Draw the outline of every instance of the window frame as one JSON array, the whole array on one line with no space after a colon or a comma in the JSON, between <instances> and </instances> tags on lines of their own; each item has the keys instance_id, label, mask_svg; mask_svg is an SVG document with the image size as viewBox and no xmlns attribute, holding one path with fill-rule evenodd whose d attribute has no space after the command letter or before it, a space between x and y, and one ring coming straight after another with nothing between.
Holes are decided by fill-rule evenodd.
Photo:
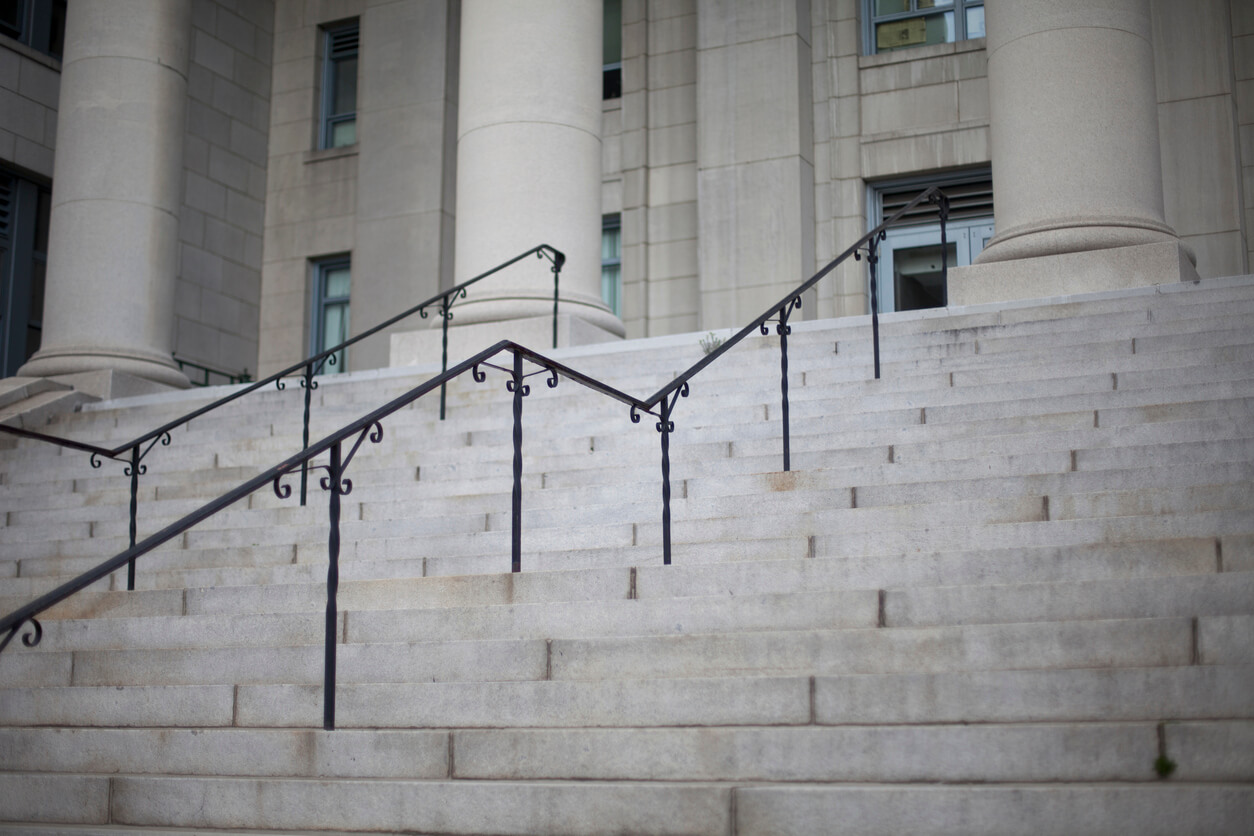
<instances>
[{"instance_id":1,"label":"window frame","mask_svg":"<svg viewBox=\"0 0 1254 836\"><path fill-rule=\"evenodd\" d=\"M343 62L349 59L359 62L360 52L360 24L357 18L320 26L321 48L321 84L317 149L347 148L357 144L355 126L353 142L340 145L333 144L336 127L349 123L356 125L358 111L356 106L357 86L360 76L358 63L354 71L354 107L352 111L333 112L336 83L339 78L338 69ZM351 48L347 45L351 38Z\"/></svg>"},{"instance_id":2,"label":"window frame","mask_svg":"<svg viewBox=\"0 0 1254 836\"><path fill-rule=\"evenodd\" d=\"M7 182L4 201L0 204L0 377L12 376L38 349L42 331L43 296L46 285L47 241L51 204L51 184L30 179L4 167L0 167L0 178Z\"/></svg>"},{"instance_id":3,"label":"window frame","mask_svg":"<svg viewBox=\"0 0 1254 836\"><path fill-rule=\"evenodd\" d=\"M326 343L326 312L333 306L342 306L343 336L332 344L337 344L349 338L351 310L351 289L352 277L351 254L340 254L311 261L311 299L308 356L315 356L330 347ZM349 270L349 293L341 296L327 296L326 284L329 274L340 269ZM347 370L345 348L334 354L335 364L328 358L319 371L323 374L341 373Z\"/></svg>"},{"instance_id":4,"label":"window frame","mask_svg":"<svg viewBox=\"0 0 1254 836\"><path fill-rule=\"evenodd\" d=\"M985 0L952 0L950 4L923 9L913 8L905 12L875 15L875 0L862 0L862 11L864 48L862 52L866 55L882 55L908 51L913 48L939 45L922 43L882 51L877 48L876 29L877 25L898 20L907 20L919 17L933 17L953 12L954 17L954 39L943 43L955 43L973 38L967 33L967 10L985 7ZM907 0L912 7L917 7L918 0ZM974 37L983 37L982 33Z\"/></svg>"},{"instance_id":5,"label":"window frame","mask_svg":"<svg viewBox=\"0 0 1254 836\"><path fill-rule=\"evenodd\" d=\"M621 318L622 294L622 232L621 215L617 213L602 215L602 234L601 287L602 299L613 314ZM609 258L604 257L606 233L612 230L617 233L617 256ZM607 286L607 277L605 272L607 267L616 268L617 272L613 279L612 285Z\"/></svg>"},{"instance_id":6,"label":"window frame","mask_svg":"<svg viewBox=\"0 0 1254 836\"><path fill-rule=\"evenodd\" d=\"M67 11L67 0L17 0L18 14L16 28L0 24L0 36L8 37L35 50L58 60L62 58L64 43L65 20Z\"/></svg>"},{"instance_id":7,"label":"window frame","mask_svg":"<svg viewBox=\"0 0 1254 836\"><path fill-rule=\"evenodd\" d=\"M879 245L876 275L878 313L898 311L894 266L894 250L940 243L940 226L938 221L929 218L914 222L899 223L885 231L885 240ZM883 197L887 193L908 191L918 193L931 186L938 186L943 189L960 185L989 183L992 194L992 172L990 167L985 167L872 182L867 183L867 229L873 229L884 220ZM946 223L946 239L954 251L948 267L969 266L994 233L993 207L990 202L988 214L978 210L965 217L959 201L956 212L952 203L950 217ZM870 266L866 271L868 313L870 309ZM941 289L947 306L947 287Z\"/></svg>"},{"instance_id":8,"label":"window frame","mask_svg":"<svg viewBox=\"0 0 1254 836\"><path fill-rule=\"evenodd\" d=\"M606 101L622 98L622 0L603 0L603 59L602 82L602 100ZM617 55L611 47L609 36L616 19L618 28Z\"/></svg>"}]
</instances>

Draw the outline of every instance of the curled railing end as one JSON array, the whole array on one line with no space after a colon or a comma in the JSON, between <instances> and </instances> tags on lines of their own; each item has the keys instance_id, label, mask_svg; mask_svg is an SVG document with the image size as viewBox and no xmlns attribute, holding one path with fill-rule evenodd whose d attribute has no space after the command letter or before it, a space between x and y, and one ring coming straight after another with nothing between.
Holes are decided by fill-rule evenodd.
<instances>
[{"instance_id":1,"label":"curled railing end","mask_svg":"<svg viewBox=\"0 0 1254 836\"><path fill-rule=\"evenodd\" d=\"M15 624L0 643L0 653L5 649L24 624L29 624L34 631L22 634L22 644L28 648L32 648L38 645L42 638L42 627L36 618L30 616Z\"/></svg>"}]
</instances>

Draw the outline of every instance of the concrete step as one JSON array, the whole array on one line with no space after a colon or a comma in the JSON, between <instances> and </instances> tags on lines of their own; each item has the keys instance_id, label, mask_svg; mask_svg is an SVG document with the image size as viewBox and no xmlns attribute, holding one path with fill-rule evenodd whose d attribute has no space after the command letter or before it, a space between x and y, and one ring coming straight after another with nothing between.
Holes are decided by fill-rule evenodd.
<instances>
[{"instance_id":1,"label":"concrete step","mask_svg":"<svg viewBox=\"0 0 1254 836\"><path fill-rule=\"evenodd\" d=\"M268 729L155 730L141 729L0 729L0 741L17 756L8 764L12 770L70 773L328 778L460 779L521 780L549 779L823 781L976 782L1105 780L1142 781L1153 778L1152 763L1158 748L1158 725L1149 723L1097 724L1015 724L990 726L754 727L698 729L449 730L323 731ZM1177 780L1250 780L1253 761L1240 745L1254 734L1250 721L1172 723L1166 726L1167 750L1177 754ZM882 753L872 760L831 759L832 751L862 751Z\"/></svg>"},{"instance_id":2,"label":"concrete step","mask_svg":"<svg viewBox=\"0 0 1254 836\"><path fill-rule=\"evenodd\" d=\"M1200 834L1240 833L1254 814L1254 794L1245 784L1138 786L1096 784L1039 787L854 785L811 787L749 787L734 790L738 834L797 834L821 832L837 834L891 834L913 831L922 822L942 822L955 833L1012 835L1017 834L1096 834L1123 832L1162 834L1185 831Z\"/></svg>"}]
</instances>

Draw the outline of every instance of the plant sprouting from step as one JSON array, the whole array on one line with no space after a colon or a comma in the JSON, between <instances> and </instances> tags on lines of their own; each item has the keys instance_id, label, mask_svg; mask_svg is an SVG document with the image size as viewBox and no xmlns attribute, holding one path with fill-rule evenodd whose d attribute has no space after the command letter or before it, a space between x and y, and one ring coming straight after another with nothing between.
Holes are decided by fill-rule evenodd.
<instances>
[{"instance_id":1,"label":"plant sprouting from step","mask_svg":"<svg viewBox=\"0 0 1254 836\"><path fill-rule=\"evenodd\" d=\"M699 342L704 354L709 355L720 347L725 341L723 338L719 337L712 331L705 337L701 338Z\"/></svg>"},{"instance_id":2,"label":"plant sprouting from step","mask_svg":"<svg viewBox=\"0 0 1254 836\"><path fill-rule=\"evenodd\" d=\"M1177 764L1163 753L1154 760L1154 769L1159 779L1165 780L1175 771Z\"/></svg>"}]
</instances>

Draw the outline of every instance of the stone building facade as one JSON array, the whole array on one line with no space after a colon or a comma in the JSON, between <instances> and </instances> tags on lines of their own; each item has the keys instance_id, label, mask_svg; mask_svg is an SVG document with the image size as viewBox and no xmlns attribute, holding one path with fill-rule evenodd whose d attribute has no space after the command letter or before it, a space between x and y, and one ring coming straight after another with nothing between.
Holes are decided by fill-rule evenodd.
<instances>
[{"instance_id":1,"label":"stone building facade","mask_svg":"<svg viewBox=\"0 0 1254 836\"><path fill-rule=\"evenodd\" d=\"M847 247L911 192L941 182L955 195L949 287L936 285L936 218L919 215L885 241L883 309L990 301L1249 272L1254 240L1254 8L1243 0L1119 0L1098 6L1079 0L126 0L24 0L0 27L0 182L4 189L4 374L63 377L103 393L125 378L185 386L173 358L265 375L542 242L568 253L562 280L563 340L617 339L729 328L745 322ZM455 312L466 333L531 341L552 291L548 262L529 259L481 286ZM363 369L432 358L429 321L417 320L353 348L345 365ZM866 263L849 261L802 308L807 318L865 314L869 307Z\"/></svg>"}]
</instances>

